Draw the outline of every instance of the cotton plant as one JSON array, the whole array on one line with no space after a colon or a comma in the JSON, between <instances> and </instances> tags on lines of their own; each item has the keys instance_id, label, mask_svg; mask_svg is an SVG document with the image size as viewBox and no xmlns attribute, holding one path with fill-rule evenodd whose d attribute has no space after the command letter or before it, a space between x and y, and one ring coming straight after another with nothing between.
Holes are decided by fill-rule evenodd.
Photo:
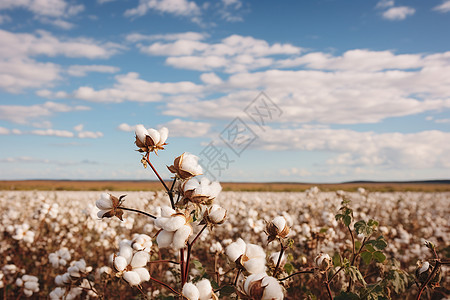
<instances>
[{"instance_id":1,"label":"cotton plant","mask_svg":"<svg viewBox=\"0 0 450 300\"><path fill-rule=\"evenodd\" d=\"M38 293L39 291L39 284L38 277L31 275L24 275L20 278L17 278L16 283L17 286L22 288L23 292L26 297L31 297L34 293Z\"/></svg>"}]
</instances>

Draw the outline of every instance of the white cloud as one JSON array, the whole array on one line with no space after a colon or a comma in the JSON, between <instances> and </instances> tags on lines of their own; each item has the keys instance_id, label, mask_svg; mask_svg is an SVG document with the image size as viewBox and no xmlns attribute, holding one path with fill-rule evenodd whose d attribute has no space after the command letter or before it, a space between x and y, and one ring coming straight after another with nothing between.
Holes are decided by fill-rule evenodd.
<instances>
[{"instance_id":1,"label":"white cloud","mask_svg":"<svg viewBox=\"0 0 450 300\"><path fill-rule=\"evenodd\" d=\"M0 105L0 119L3 120L19 124L29 124L33 120L39 119L44 117L48 118L56 113L64 112L79 111L88 110L91 108L84 106L70 106L65 104L53 102L48 101L42 104L38 104L29 106L9 105Z\"/></svg>"},{"instance_id":2,"label":"white cloud","mask_svg":"<svg viewBox=\"0 0 450 300\"><path fill-rule=\"evenodd\" d=\"M52 17L62 17L68 15L75 15L79 13L84 10L84 5L72 5L63 0L2 0L0 3L0 10L7 9L14 9L19 8L26 9L37 15L41 16Z\"/></svg>"},{"instance_id":3,"label":"white cloud","mask_svg":"<svg viewBox=\"0 0 450 300\"><path fill-rule=\"evenodd\" d=\"M55 81L61 79L60 74L62 70L60 66L54 63L48 62L39 62L32 58L35 56L60 56L95 59L96 58L107 58L113 55L124 47L111 43L99 43L91 39L81 38L58 39L48 32L42 31L37 31L36 34L24 33L13 33L0 29L0 88L13 93L19 92L27 88L47 87L53 85Z\"/></svg>"},{"instance_id":4,"label":"white cloud","mask_svg":"<svg viewBox=\"0 0 450 300\"><path fill-rule=\"evenodd\" d=\"M450 118L446 118L442 119L437 119L433 121L436 123L442 124L446 124L450 123Z\"/></svg>"},{"instance_id":5,"label":"white cloud","mask_svg":"<svg viewBox=\"0 0 450 300\"><path fill-rule=\"evenodd\" d=\"M146 14L149 10L153 10L157 12L162 13L172 14L176 16L189 16L191 17L198 16L202 13L200 9L195 2L191 1L183 0L140 0L139 5L135 8L129 9L125 11L124 15L128 17L138 16L142 16Z\"/></svg>"},{"instance_id":6,"label":"white cloud","mask_svg":"<svg viewBox=\"0 0 450 300\"><path fill-rule=\"evenodd\" d=\"M75 131L80 132L83 130L84 126L83 124L78 124L80 125L76 125L74 128Z\"/></svg>"},{"instance_id":7,"label":"white cloud","mask_svg":"<svg viewBox=\"0 0 450 300\"><path fill-rule=\"evenodd\" d=\"M269 56L280 55L298 55L302 50L302 48L287 44L276 43L271 45L266 41L247 36L233 35L223 39L220 43L211 44L197 40L193 40L179 39L170 43L158 42L146 46L141 44L137 45L142 52L151 55L157 55L168 56L166 63L177 68L181 68L202 71L207 71L219 69L229 73L242 72L249 70L267 67L273 65L274 59Z\"/></svg>"},{"instance_id":8,"label":"white cloud","mask_svg":"<svg viewBox=\"0 0 450 300\"><path fill-rule=\"evenodd\" d=\"M6 135L10 134L10 130L6 128L2 127L0 127L0 135Z\"/></svg>"},{"instance_id":9,"label":"white cloud","mask_svg":"<svg viewBox=\"0 0 450 300\"><path fill-rule=\"evenodd\" d=\"M415 9L410 7L404 6L401 6L397 7L392 7L382 13L383 18L390 20L403 20L410 16L414 15L415 11Z\"/></svg>"},{"instance_id":10,"label":"white cloud","mask_svg":"<svg viewBox=\"0 0 450 300\"><path fill-rule=\"evenodd\" d=\"M134 43L142 41L154 41L158 40L169 41L183 40L194 41L199 41L204 39L210 35L205 33L191 32L185 32L183 33L160 34L150 35L146 35L138 33L133 33L126 36L126 40Z\"/></svg>"},{"instance_id":11,"label":"white cloud","mask_svg":"<svg viewBox=\"0 0 450 300\"><path fill-rule=\"evenodd\" d=\"M127 132L131 132L135 131L136 125L130 125L126 123L124 123L120 124L117 128L118 130Z\"/></svg>"},{"instance_id":12,"label":"white cloud","mask_svg":"<svg viewBox=\"0 0 450 300\"><path fill-rule=\"evenodd\" d=\"M239 0L222 0L218 10L219 13L222 19L229 22L239 22L243 21L243 17L240 15L242 6L242 2Z\"/></svg>"},{"instance_id":13,"label":"white cloud","mask_svg":"<svg viewBox=\"0 0 450 300\"><path fill-rule=\"evenodd\" d=\"M77 135L78 138L89 138L94 139L98 138L103 137L103 133L98 131L97 132L87 131L79 131Z\"/></svg>"},{"instance_id":14,"label":"white cloud","mask_svg":"<svg viewBox=\"0 0 450 300\"><path fill-rule=\"evenodd\" d=\"M188 81L171 83L151 82L140 79L137 73L130 72L130 73L123 75L118 75L115 77L117 81L113 88L109 88L101 90L94 90L93 88L85 86L79 88L72 93L72 97L84 100L96 102L120 102L125 101L152 102L161 101L163 98L162 94L170 95L200 93L203 89L203 87Z\"/></svg>"},{"instance_id":15,"label":"white cloud","mask_svg":"<svg viewBox=\"0 0 450 300\"><path fill-rule=\"evenodd\" d=\"M206 137L210 130L211 124L205 122L201 122L189 121L179 119L175 119L171 121L160 126L161 127L166 126L169 130L169 136L194 138L197 137Z\"/></svg>"},{"instance_id":16,"label":"white cloud","mask_svg":"<svg viewBox=\"0 0 450 300\"><path fill-rule=\"evenodd\" d=\"M376 8L385 8L394 6L394 0L381 0L377 3Z\"/></svg>"},{"instance_id":17,"label":"white cloud","mask_svg":"<svg viewBox=\"0 0 450 300\"><path fill-rule=\"evenodd\" d=\"M409 168L413 169L432 168L450 168L450 163L447 156L450 151L450 133L435 130L404 134L395 132L391 133L359 132L346 129L276 129L266 128L265 133L256 140L255 146L269 151L291 150L324 151L336 154L325 162L329 165L368 166L384 166L390 168Z\"/></svg>"},{"instance_id":18,"label":"white cloud","mask_svg":"<svg viewBox=\"0 0 450 300\"><path fill-rule=\"evenodd\" d=\"M433 10L443 13L445 13L450 12L450 0L447 0L445 1L441 4L437 6L434 7Z\"/></svg>"},{"instance_id":19,"label":"white cloud","mask_svg":"<svg viewBox=\"0 0 450 300\"><path fill-rule=\"evenodd\" d=\"M303 168L299 168L293 167L291 168L286 169L282 169L278 172L282 175L288 177L292 177L290 176L297 177L307 177L312 175L313 174L309 171Z\"/></svg>"},{"instance_id":20,"label":"white cloud","mask_svg":"<svg viewBox=\"0 0 450 300\"><path fill-rule=\"evenodd\" d=\"M72 137L74 136L73 132L68 131L64 130L47 129L45 130L33 130L32 129L31 134L44 136L48 136L67 137Z\"/></svg>"},{"instance_id":21,"label":"white cloud","mask_svg":"<svg viewBox=\"0 0 450 300\"><path fill-rule=\"evenodd\" d=\"M120 70L118 67L103 65L73 65L68 68L67 72L69 75L79 77L86 76L88 72L110 73L116 73Z\"/></svg>"}]
</instances>

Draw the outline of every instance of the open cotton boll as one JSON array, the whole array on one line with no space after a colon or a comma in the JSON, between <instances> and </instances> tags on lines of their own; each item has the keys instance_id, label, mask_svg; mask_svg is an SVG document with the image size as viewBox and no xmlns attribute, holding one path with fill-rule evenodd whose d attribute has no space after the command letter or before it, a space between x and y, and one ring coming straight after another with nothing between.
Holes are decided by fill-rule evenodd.
<instances>
[{"instance_id":1,"label":"open cotton boll","mask_svg":"<svg viewBox=\"0 0 450 300\"><path fill-rule=\"evenodd\" d=\"M168 137L169 132L168 128L164 127L160 128L162 129L159 129L160 138L159 140L159 144L164 144L166 141Z\"/></svg>"},{"instance_id":2,"label":"open cotton boll","mask_svg":"<svg viewBox=\"0 0 450 300\"><path fill-rule=\"evenodd\" d=\"M95 205L96 203L97 208L98 208L101 210L108 210L112 209L113 205L112 200L109 194L105 193L102 193L100 199L96 200Z\"/></svg>"},{"instance_id":3,"label":"open cotton boll","mask_svg":"<svg viewBox=\"0 0 450 300\"><path fill-rule=\"evenodd\" d=\"M162 226L161 228L168 231L176 231L184 225L186 224L186 219L184 215L176 215L167 219L167 221L163 222Z\"/></svg>"},{"instance_id":4,"label":"open cotton boll","mask_svg":"<svg viewBox=\"0 0 450 300\"><path fill-rule=\"evenodd\" d=\"M156 238L157 243L159 248L165 248L169 247L172 243L174 234L174 232L170 232L165 230L163 230L159 232Z\"/></svg>"},{"instance_id":5,"label":"open cotton boll","mask_svg":"<svg viewBox=\"0 0 450 300\"><path fill-rule=\"evenodd\" d=\"M256 281L260 280L266 276L268 275L265 273L258 273L256 274L252 274L248 276L244 283L244 292L248 295L250 295L251 284Z\"/></svg>"},{"instance_id":6,"label":"open cotton boll","mask_svg":"<svg viewBox=\"0 0 450 300\"><path fill-rule=\"evenodd\" d=\"M127 244L121 244L119 250L119 256L124 257L126 260L128 265L130 263L133 256L133 250L131 246Z\"/></svg>"},{"instance_id":7,"label":"open cotton boll","mask_svg":"<svg viewBox=\"0 0 450 300\"><path fill-rule=\"evenodd\" d=\"M262 282L262 286L265 286L263 296L261 300L280 300L284 298L284 295L283 290L281 286L276 278L269 276L267 276L263 278Z\"/></svg>"},{"instance_id":8,"label":"open cotton boll","mask_svg":"<svg viewBox=\"0 0 450 300\"><path fill-rule=\"evenodd\" d=\"M248 272L252 274L257 273L265 272L266 269L265 264L265 257L263 258L258 258L253 258L247 261L243 262L243 265Z\"/></svg>"},{"instance_id":9,"label":"open cotton boll","mask_svg":"<svg viewBox=\"0 0 450 300\"><path fill-rule=\"evenodd\" d=\"M134 268L138 268L142 267L146 265L150 258L150 256L147 252L143 251L138 251L140 252L136 252L133 257L131 262L131 266Z\"/></svg>"},{"instance_id":10,"label":"open cotton boll","mask_svg":"<svg viewBox=\"0 0 450 300\"><path fill-rule=\"evenodd\" d=\"M200 294L198 289L195 285L190 282L188 282L184 284L182 291L182 295L188 299L191 300L199 300Z\"/></svg>"},{"instance_id":11,"label":"open cotton boll","mask_svg":"<svg viewBox=\"0 0 450 300\"><path fill-rule=\"evenodd\" d=\"M198 174L196 175L202 174L203 171L201 166L198 163L199 158L196 156L192 154L185 152L187 153L184 153L183 159L181 163L181 169L192 174Z\"/></svg>"},{"instance_id":12,"label":"open cotton boll","mask_svg":"<svg viewBox=\"0 0 450 300\"><path fill-rule=\"evenodd\" d=\"M114 260L114 266L116 270L120 272L121 271L125 270L126 266L127 268L128 263L126 259L127 258L125 258L121 256L116 256Z\"/></svg>"},{"instance_id":13,"label":"open cotton boll","mask_svg":"<svg viewBox=\"0 0 450 300\"><path fill-rule=\"evenodd\" d=\"M142 124L138 124L140 125L136 125L135 132L137 138L143 143L145 143L146 137L148 134L148 132Z\"/></svg>"},{"instance_id":14,"label":"open cotton boll","mask_svg":"<svg viewBox=\"0 0 450 300\"><path fill-rule=\"evenodd\" d=\"M176 213L176 211L170 207L168 206L162 206L161 209L161 217L163 217L167 218L171 216Z\"/></svg>"},{"instance_id":15,"label":"open cotton boll","mask_svg":"<svg viewBox=\"0 0 450 300\"><path fill-rule=\"evenodd\" d=\"M273 224L277 227L280 232L284 229L286 225L286 221L284 217L282 216L276 216L272 221Z\"/></svg>"},{"instance_id":16,"label":"open cotton boll","mask_svg":"<svg viewBox=\"0 0 450 300\"><path fill-rule=\"evenodd\" d=\"M199 292L199 299L202 300L207 300L211 299L213 291L212 288L210 281L207 279L203 279L195 284Z\"/></svg>"},{"instance_id":17,"label":"open cotton boll","mask_svg":"<svg viewBox=\"0 0 450 300\"><path fill-rule=\"evenodd\" d=\"M152 128L148 129L147 128L148 133L148 137L149 135L150 137L153 141L155 145L158 144L159 144L160 138L160 133L156 130Z\"/></svg>"},{"instance_id":18,"label":"open cotton boll","mask_svg":"<svg viewBox=\"0 0 450 300\"><path fill-rule=\"evenodd\" d=\"M152 240L151 239L148 235L142 234L140 234L133 239L132 244L133 249L139 251L144 250L142 251L150 252L152 244Z\"/></svg>"},{"instance_id":19,"label":"open cotton boll","mask_svg":"<svg viewBox=\"0 0 450 300\"><path fill-rule=\"evenodd\" d=\"M131 286L139 285L141 283L141 279L138 273L133 271L128 271L123 274L123 279L127 281Z\"/></svg>"},{"instance_id":20,"label":"open cotton boll","mask_svg":"<svg viewBox=\"0 0 450 300\"><path fill-rule=\"evenodd\" d=\"M193 232L193 230L191 226L187 224L185 225L184 225L174 233L172 245L175 250L178 250L184 247L189 237Z\"/></svg>"},{"instance_id":21,"label":"open cotton boll","mask_svg":"<svg viewBox=\"0 0 450 300\"><path fill-rule=\"evenodd\" d=\"M133 272L135 272L139 275L141 282L148 281L150 280L150 275L147 269L145 268L133 268Z\"/></svg>"},{"instance_id":22,"label":"open cotton boll","mask_svg":"<svg viewBox=\"0 0 450 300\"><path fill-rule=\"evenodd\" d=\"M245 253L246 248L246 244L240 237L236 242L232 243L226 247L225 252L231 261L235 262L239 257Z\"/></svg>"}]
</instances>

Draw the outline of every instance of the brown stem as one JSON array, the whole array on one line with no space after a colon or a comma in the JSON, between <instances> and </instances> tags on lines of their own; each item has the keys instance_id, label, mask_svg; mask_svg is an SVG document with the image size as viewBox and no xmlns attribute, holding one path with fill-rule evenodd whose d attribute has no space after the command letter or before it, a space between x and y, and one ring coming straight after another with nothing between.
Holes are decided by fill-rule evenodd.
<instances>
[{"instance_id":1,"label":"brown stem","mask_svg":"<svg viewBox=\"0 0 450 300\"><path fill-rule=\"evenodd\" d=\"M170 191L166 184L152 164L149 159L149 153L148 151L145 157L145 158L147 162L150 166L155 174L158 178L164 187L167 193L168 192Z\"/></svg>"},{"instance_id":2,"label":"brown stem","mask_svg":"<svg viewBox=\"0 0 450 300\"><path fill-rule=\"evenodd\" d=\"M326 286L328 294L330 300L333 300L333 298L331 290L329 284L328 276L328 272L327 271L325 272L326 280L324 283Z\"/></svg>"},{"instance_id":3,"label":"brown stem","mask_svg":"<svg viewBox=\"0 0 450 300\"><path fill-rule=\"evenodd\" d=\"M239 268L237 273L236 274L235 279L233 281L233 285L236 286L237 284L238 279L241 272L241 269Z\"/></svg>"},{"instance_id":4,"label":"brown stem","mask_svg":"<svg viewBox=\"0 0 450 300\"><path fill-rule=\"evenodd\" d=\"M191 252L193 246L196 241L206 228L207 227L206 223L200 231L199 231L194 239L190 244L188 241L187 246L187 257L186 261L185 270L184 269L185 274L184 276L187 281L187 279L189 271L189 266L190 262Z\"/></svg>"},{"instance_id":5,"label":"brown stem","mask_svg":"<svg viewBox=\"0 0 450 300\"><path fill-rule=\"evenodd\" d=\"M137 209L128 208L119 206L118 209L120 209L128 211L136 212L147 216L151 218L156 219L156 217L148 213L141 211Z\"/></svg>"},{"instance_id":6,"label":"brown stem","mask_svg":"<svg viewBox=\"0 0 450 300\"><path fill-rule=\"evenodd\" d=\"M279 281L283 281L288 279L299 274L312 274L315 272L311 270L306 270L304 271L299 271L292 274L284 278L280 279L279 280Z\"/></svg>"},{"instance_id":7,"label":"brown stem","mask_svg":"<svg viewBox=\"0 0 450 300\"><path fill-rule=\"evenodd\" d=\"M287 247L284 246L280 238L279 240L281 248L280 252L275 269L273 275L273 277L278 278L276 277L281 261L281 260L285 250Z\"/></svg>"},{"instance_id":8,"label":"brown stem","mask_svg":"<svg viewBox=\"0 0 450 300\"><path fill-rule=\"evenodd\" d=\"M178 262L170 260L159 260L157 261L150 261L149 264L160 263L167 263L180 264L180 262Z\"/></svg>"},{"instance_id":9,"label":"brown stem","mask_svg":"<svg viewBox=\"0 0 450 300\"><path fill-rule=\"evenodd\" d=\"M434 268L420 288L420 289L416 298L416 300L419 300L421 296L421 295L429 283L435 276L438 271L439 271L441 263L439 260L437 260Z\"/></svg>"},{"instance_id":10,"label":"brown stem","mask_svg":"<svg viewBox=\"0 0 450 300\"><path fill-rule=\"evenodd\" d=\"M329 280L331 282L334 278L340 271L344 269L345 268L341 266L331 277Z\"/></svg>"},{"instance_id":11,"label":"brown stem","mask_svg":"<svg viewBox=\"0 0 450 300\"><path fill-rule=\"evenodd\" d=\"M180 261L181 279L181 283L183 287L186 282L185 277L185 263L184 258L185 260L184 252L184 248L183 248L181 249L180 250Z\"/></svg>"},{"instance_id":12,"label":"brown stem","mask_svg":"<svg viewBox=\"0 0 450 300\"><path fill-rule=\"evenodd\" d=\"M150 279L161 285L162 285L178 295L182 295L180 293L175 290L170 286L167 284L156 279L152 277Z\"/></svg>"},{"instance_id":13,"label":"brown stem","mask_svg":"<svg viewBox=\"0 0 450 300\"><path fill-rule=\"evenodd\" d=\"M169 197L171 204L172 209L176 209L175 208L174 198L173 193L174 195L173 190L177 179L176 176L172 182L172 184L170 190L168 192Z\"/></svg>"}]
</instances>

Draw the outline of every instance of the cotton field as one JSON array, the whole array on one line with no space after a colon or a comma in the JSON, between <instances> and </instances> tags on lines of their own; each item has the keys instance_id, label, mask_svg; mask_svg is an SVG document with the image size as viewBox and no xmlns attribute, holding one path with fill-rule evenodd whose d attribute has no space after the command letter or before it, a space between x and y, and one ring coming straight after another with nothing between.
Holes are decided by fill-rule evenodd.
<instances>
[{"instance_id":1,"label":"cotton field","mask_svg":"<svg viewBox=\"0 0 450 300\"><path fill-rule=\"evenodd\" d=\"M208 223L197 218L195 213L181 221L183 227L172 228L178 221L176 211L171 212L169 197L166 192L115 192L110 194L121 201L115 208L124 207L147 213L153 217L126 209L119 216L116 210L112 217L102 217L109 210L97 201L107 201L109 196L100 192L46 191L1 191L0 293L4 299L19 299L23 297L61 299L238 299L327 299L330 295L344 297L350 295L348 289L349 273L340 271L346 258L352 257L352 237L360 245L373 238L383 237L388 246L380 247L386 259L364 261L371 248L360 252L361 256L354 263L361 271L364 281L352 280L352 290L361 291L382 281L384 274L395 271L396 276L382 285L392 299L416 299L421 281L414 275L417 270L431 271L427 264L436 264L428 242L435 246L434 250L442 261L438 285L425 289L421 298L443 299L447 297L450 281L445 260L449 255L450 239L450 193L368 193L362 188L356 193L342 192L321 192L316 187L302 193L240 192L223 192L214 200L217 205L207 213ZM374 219L379 223L369 237L359 234L350 235L345 225L334 217L339 213L344 199L353 210L352 229L357 221ZM371 294L358 293L361 299L369 299ZM274 231L272 241L268 243L271 227ZM180 255L188 256L180 260Z\"/></svg>"}]
</instances>

